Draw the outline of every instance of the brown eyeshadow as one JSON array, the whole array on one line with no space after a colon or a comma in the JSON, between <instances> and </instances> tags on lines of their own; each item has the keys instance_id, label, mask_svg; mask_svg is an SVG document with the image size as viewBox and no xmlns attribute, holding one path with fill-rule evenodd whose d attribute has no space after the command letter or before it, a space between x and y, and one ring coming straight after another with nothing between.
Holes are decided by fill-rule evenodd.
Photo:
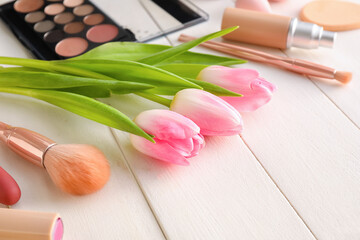
<instances>
[{"instance_id":1,"label":"brown eyeshadow","mask_svg":"<svg viewBox=\"0 0 360 240\"><path fill-rule=\"evenodd\" d=\"M25 21L29 23L35 23L41 21L45 18L45 14L43 12L39 11L35 12L28 13L25 17Z\"/></svg>"},{"instance_id":2,"label":"brown eyeshadow","mask_svg":"<svg viewBox=\"0 0 360 240\"><path fill-rule=\"evenodd\" d=\"M34 25L34 29L35 31L40 33L44 33L53 29L55 26L54 22L53 22L49 20L44 20L46 21L39 22Z\"/></svg>"},{"instance_id":3,"label":"brown eyeshadow","mask_svg":"<svg viewBox=\"0 0 360 240\"><path fill-rule=\"evenodd\" d=\"M83 4L84 0L64 0L64 5L67 7L72 8L80 5Z\"/></svg>"},{"instance_id":4,"label":"brown eyeshadow","mask_svg":"<svg viewBox=\"0 0 360 240\"><path fill-rule=\"evenodd\" d=\"M59 55L66 57L72 57L78 55L82 53L86 50L88 46L88 42L84 39L79 37L71 37L73 38L68 38L64 39L57 44L55 48L56 53Z\"/></svg>"},{"instance_id":5,"label":"brown eyeshadow","mask_svg":"<svg viewBox=\"0 0 360 240\"><path fill-rule=\"evenodd\" d=\"M84 21L85 24L90 25L95 25L100 23L104 21L104 15L103 15L99 13L95 13L97 14L92 14L85 17L83 21Z\"/></svg>"},{"instance_id":6,"label":"brown eyeshadow","mask_svg":"<svg viewBox=\"0 0 360 240\"><path fill-rule=\"evenodd\" d=\"M88 4L84 5L82 5L75 8L74 9L73 11L75 15L80 16L84 16L89 14L93 12L94 11L94 7Z\"/></svg>"},{"instance_id":7,"label":"brown eyeshadow","mask_svg":"<svg viewBox=\"0 0 360 240\"><path fill-rule=\"evenodd\" d=\"M27 13L35 11L39 9L44 5L44 1L42 0L17 0L14 4L14 9L18 12L23 13Z\"/></svg>"},{"instance_id":8,"label":"brown eyeshadow","mask_svg":"<svg viewBox=\"0 0 360 240\"><path fill-rule=\"evenodd\" d=\"M91 28L87 31L86 36L90 41L98 43L102 43L110 41L114 39L117 35L119 31L117 27L111 24L100 24L102 25L97 25Z\"/></svg>"},{"instance_id":9,"label":"brown eyeshadow","mask_svg":"<svg viewBox=\"0 0 360 240\"><path fill-rule=\"evenodd\" d=\"M52 30L54 31L47 32L44 36L44 40L48 42L55 43L53 42L58 42L64 38L65 34L62 30Z\"/></svg>"},{"instance_id":10,"label":"brown eyeshadow","mask_svg":"<svg viewBox=\"0 0 360 240\"><path fill-rule=\"evenodd\" d=\"M51 4L45 7L44 12L48 15L56 15L64 11L65 9L64 5L60 3L53 3L55 4Z\"/></svg>"},{"instance_id":11,"label":"brown eyeshadow","mask_svg":"<svg viewBox=\"0 0 360 240\"><path fill-rule=\"evenodd\" d=\"M85 25L83 23L79 22L73 22L66 24L64 27L64 31L69 34L73 34L81 32L84 29Z\"/></svg>"},{"instance_id":12,"label":"brown eyeshadow","mask_svg":"<svg viewBox=\"0 0 360 240\"><path fill-rule=\"evenodd\" d=\"M64 12L64 13L59 14L54 17L54 19L55 23L60 24L65 24L71 22L75 17L72 13L68 12Z\"/></svg>"}]
</instances>

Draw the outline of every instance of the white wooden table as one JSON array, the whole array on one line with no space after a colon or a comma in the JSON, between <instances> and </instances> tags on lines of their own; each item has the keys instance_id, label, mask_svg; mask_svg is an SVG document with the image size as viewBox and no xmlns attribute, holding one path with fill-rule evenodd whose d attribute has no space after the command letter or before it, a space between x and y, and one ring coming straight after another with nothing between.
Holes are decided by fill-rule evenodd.
<instances>
[{"instance_id":1,"label":"white wooden table","mask_svg":"<svg viewBox=\"0 0 360 240\"><path fill-rule=\"evenodd\" d=\"M255 47L271 53L305 59L344 70L353 72L353 81L345 87L335 82L315 80L268 66L249 62L238 67L257 69L263 77L277 85L278 90L269 104L255 112L244 114L245 130L242 136L206 138L207 145L198 157L193 158L189 167L171 166L152 160L133 149L129 143L128 134L112 129L37 100L20 96L0 93L0 120L12 125L29 128L62 143L84 143L96 145L105 153L111 163L112 175L110 181L101 191L89 196L77 197L63 193L54 186L44 170L22 160L4 146L0 145L0 165L18 181L22 191L22 199L13 208L20 209L60 212L65 224L64 240L103 239L270 239L278 240L301 239L360 239L360 61L360 30L339 33L334 49L303 50L299 49L281 50ZM198 37L219 29L223 9L234 4L232 0L193 0L196 4L210 14L209 21L187 29L182 32ZM132 117L143 110L161 106L130 95L114 97L106 101ZM30 57L26 51L1 21L0 24L0 56ZM272 4L273 12L296 17L300 9L309 0L288 0L283 3ZM158 40L153 43L177 45L178 32ZM219 54L199 47L195 51Z\"/></svg>"}]
</instances>

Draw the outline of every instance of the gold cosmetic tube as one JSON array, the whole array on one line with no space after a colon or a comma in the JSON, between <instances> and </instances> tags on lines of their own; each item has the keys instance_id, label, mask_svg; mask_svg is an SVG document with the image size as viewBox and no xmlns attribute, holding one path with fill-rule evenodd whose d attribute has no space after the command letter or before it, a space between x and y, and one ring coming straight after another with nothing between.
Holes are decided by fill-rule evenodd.
<instances>
[{"instance_id":1,"label":"gold cosmetic tube","mask_svg":"<svg viewBox=\"0 0 360 240\"><path fill-rule=\"evenodd\" d=\"M222 24L221 28L223 29L234 26L239 26L239 28L223 37L225 39L238 41L276 48L284 49L292 47L309 48L318 48L319 46L328 47L332 47L336 36L335 32L324 31L323 28L315 24L299 21L298 19L294 18L261 12L247 10L236 8L227 8L223 15Z\"/></svg>"},{"instance_id":2,"label":"gold cosmetic tube","mask_svg":"<svg viewBox=\"0 0 360 240\"><path fill-rule=\"evenodd\" d=\"M39 212L10 209L0 208L0 240L61 240L63 235L63 224L61 219L59 215L55 213Z\"/></svg>"}]
</instances>

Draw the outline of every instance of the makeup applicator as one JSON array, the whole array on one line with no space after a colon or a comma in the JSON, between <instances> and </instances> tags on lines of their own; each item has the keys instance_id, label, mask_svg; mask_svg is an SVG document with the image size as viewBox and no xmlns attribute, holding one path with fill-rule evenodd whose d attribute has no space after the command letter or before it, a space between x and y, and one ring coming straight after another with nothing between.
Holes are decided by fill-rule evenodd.
<instances>
[{"instance_id":1,"label":"makeup applicator","mask_svg":"<svg viewBox=\"0 0 360 240\"><path fill-rule=\"evenodd\" d=\"M294 72L302 74L313 77L318 77L328 79L334 79L344 84L346 84L351 81L352 77L352 73L345 71L338 71L335 69L315 63L299 59L295 59L276 55L269 54L261 51L232 44L214 41L209 41L200 44L200 45L210 49L225 53L241 58L258 62L272 65ZM189 36L182 34L178 40L182 42L187 42L196 39L195 37Z\"/></svg>"},{"instance_id":2,"label":"makeup applicator","mask_svg":"<svg viewBox=\"0 0 360 240\"><path fill-rule=\"evenodd\" d=\"M108 180L110 175L110 168L107 160L103 153L94 146L82 144L57 144L53 141L37 133L24 128L12 127L0 121L0 140L6 143L9 148L22 157L38 166L46 169L55 185L65 192L76 195L83 195L92 193L102 188Z\"/></svg>"}]
</instances>

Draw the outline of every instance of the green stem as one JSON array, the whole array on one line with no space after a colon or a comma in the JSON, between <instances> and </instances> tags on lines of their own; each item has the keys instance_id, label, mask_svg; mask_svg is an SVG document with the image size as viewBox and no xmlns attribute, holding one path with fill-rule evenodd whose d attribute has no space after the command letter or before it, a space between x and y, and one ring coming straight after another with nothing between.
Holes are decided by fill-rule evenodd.
<instances>
[{"instance_id":1,"label":"green stem","mask_svg":"<svg viewBox=\"0 0 360 240\"><path fill-rule=\"evenodd\" d=\"M0 87L0 92L2 92L21 95L32 97L32 95L30 91L26 91L28 90L23 88L7 87Z\"/></svg>"},{"instance_id":2,"label":"green stem","mask_svg":"<svg viewBox=\"0 0 360 240\"><path fill-rule=\"evenodd\" d=\"M33 68L45 70L51 70L64 73L80 76L93 78L104 79L110 80L111 78L105 75L90 71L78 68L71 67L60 64L55 64L58 62L54 61L48 61L32 59L17 58L7 57L0 57L0 64L4 64L20 66Z\"/></svg>"},{"instance_id":3,"label":"green stem","mask_svg":"<svg viewBox=\"0 0 360 240\"><path fill-rule=\"evenodd\" d=\"M142 92L137 92L135 94L144 98L158 103L163 105L169 108L172 101L172 100L159 96L154 94Z\"/></svg>"}]
</instances>

